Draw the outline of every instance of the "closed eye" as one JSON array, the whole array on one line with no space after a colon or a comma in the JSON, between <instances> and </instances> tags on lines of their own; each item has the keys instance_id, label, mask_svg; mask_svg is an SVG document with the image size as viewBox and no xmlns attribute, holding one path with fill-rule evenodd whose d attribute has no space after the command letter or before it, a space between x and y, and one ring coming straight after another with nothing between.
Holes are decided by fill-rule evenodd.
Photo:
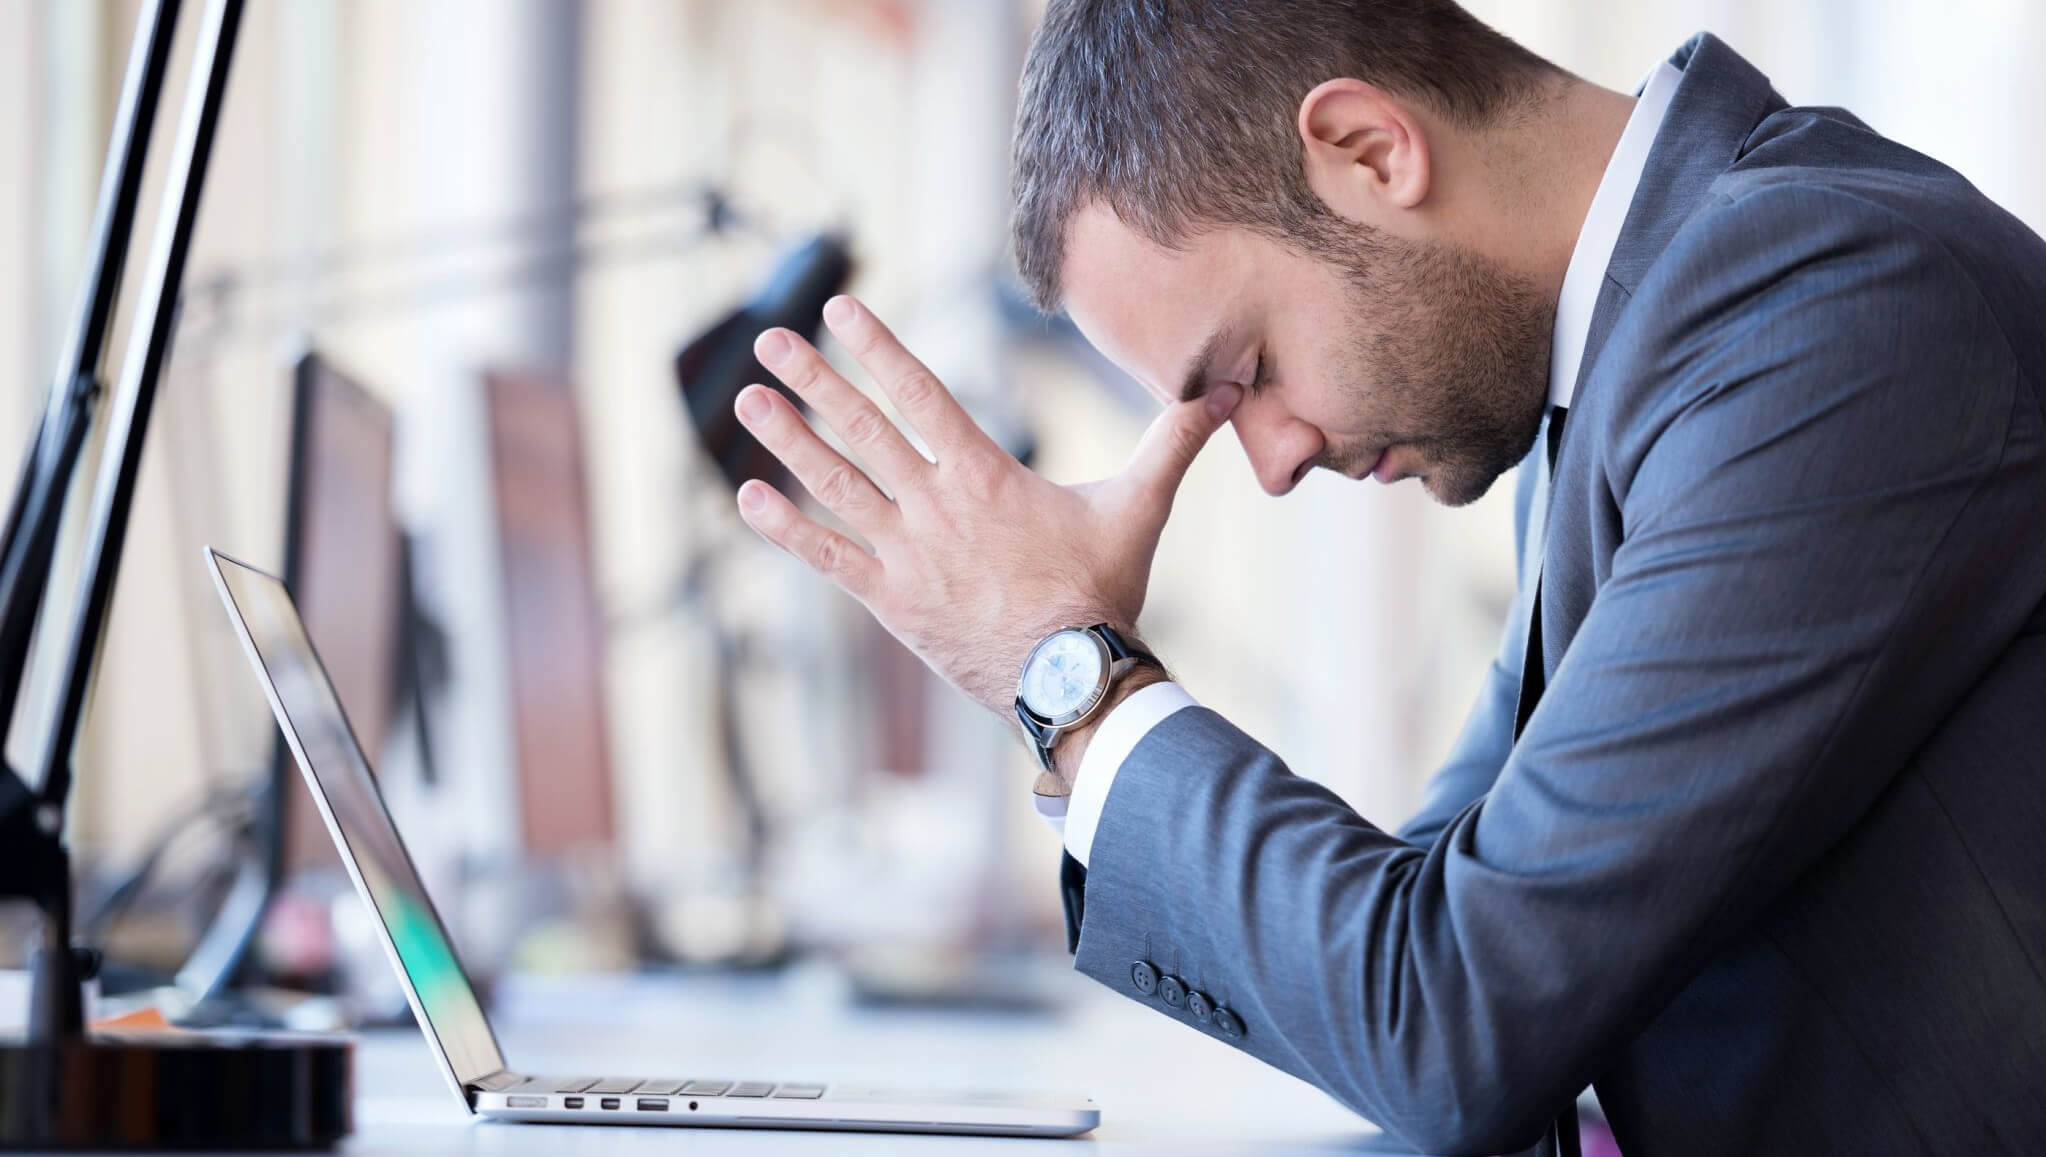
<instances>
[{"instance_id":1,"label":"closed eye","mask_svg":"<svg viewBox=\"0 0 2046 1157\"><path fill-rule=\"evenodd\" d=\"M1248 388L1253 395L1262 393L1271 383L1271 369L1265 351L1261 349L1258 355L1251 381Z\"/></svg>"}]
</instances>

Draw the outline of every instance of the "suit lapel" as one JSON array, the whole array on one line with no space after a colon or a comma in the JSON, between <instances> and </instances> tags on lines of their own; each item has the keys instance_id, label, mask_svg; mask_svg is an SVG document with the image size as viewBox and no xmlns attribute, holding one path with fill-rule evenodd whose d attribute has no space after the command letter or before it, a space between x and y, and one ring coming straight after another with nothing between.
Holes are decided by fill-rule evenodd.
<instances>
[{"instance_id":1,"label":"suit lapel","mask_svg":"<svg viewBox=\"0 0 2046 1157\"><path fill-rule=\"evenodd\" d=\"M1649 155L1606 274L1630 295L1707 195L1713 182L1739 159L1755 129L1769 115L1788 106L1761 72L1709 32L1693 38L1670 61L1685 73ZM1579 385L1589 373L1595 347L1589 343Z\"/></svg>"},{"instance_id":2,"label":"suit lapel","mask_svg":"<svg viewBox=\"0 0 2046 1157\"><path fill-rule=\"evenodd\" d=\"M1643 278L1705 199L1714 181L1737 161L1757 126L1770 114L1788 106L1772 89L1767 78L1721 40L1706 32L1692 39L1670 59L1684 74L1647 159L1600 288L1572 398L1581 401L1604 344Z\"/></svg>"},{"instance_id":3,"label":"suit lapel","mask_svg":"<svg viewBox=\"0 0 2046 1157\"><path fill-rule=\"evenodd\" d=\"M1708 195L1713 182L1737 161L1756 127L1770 114L1787 106L1764 75L1720 40L1708 33L1695 37L1670 59L1684 74L1651 150L1600 287L1575 385L1573 406L1583 412L1602 350L1645 275ZM1587 453L1570 454L1566 446L1599 436L1581 420L1570 423L1578 433L1559 447L1552 466L1544 465L1528 520L1527 557L1535 560L1532 570L1536 592L1529 605L1529 653L1525 660L1518 718L1523 725L1574 634L1582 613L1557 613L1557 600L1542 597L1542 577L1552 566L1574 574L1589 561L1548 553L1556 538L1547 532L1557 519L1582 518L1582 501L1557 500L1558 493L1581 492L1591 459Z\"/></svg>"}]
</instances>

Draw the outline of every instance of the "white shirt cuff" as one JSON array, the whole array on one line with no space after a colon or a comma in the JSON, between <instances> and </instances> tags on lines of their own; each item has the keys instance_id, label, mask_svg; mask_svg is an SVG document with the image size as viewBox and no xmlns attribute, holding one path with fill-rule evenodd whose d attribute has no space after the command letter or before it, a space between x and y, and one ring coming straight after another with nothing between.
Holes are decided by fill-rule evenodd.
<instances>
[{"instance_id":1,"label":"white shirt cuff","mask_svg":"<svg viewBox=\"0 0 2046 1157\"><path fill-rule=\"evenodd\" d=\"M1039 812L1061 830L1066 850L1084 867L1089 863L1095 833L1115 777L1136 746L1161 722L1181 709L1198 704L1177 682L1161 682L1139 689L1111 711L1098 726L1082 758L1069 799L1064 800L1063 820L1054 819L1043 797L1038 797Z\"/></svg>"},{"instance_id":2,"label":"white shirt cuff","mask_svg":"<svg viewBox=\"0 0 2046 1157\"><path fill-rule=\"evenodd\" d=\"M1069 807L1069 797L1061 796L1046 796L1032 792L1032 799L1037 814L1063 839Z\"/></svg>"}]
</instances>

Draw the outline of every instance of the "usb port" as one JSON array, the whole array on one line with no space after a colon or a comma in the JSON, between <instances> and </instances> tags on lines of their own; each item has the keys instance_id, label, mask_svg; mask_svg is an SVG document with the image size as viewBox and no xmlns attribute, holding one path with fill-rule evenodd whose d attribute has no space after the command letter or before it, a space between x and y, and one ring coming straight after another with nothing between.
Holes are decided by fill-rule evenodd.
<instances>
[{"instance_id":1,"label":"usb port","mask_svg":"<svg viewBox=\"0 0 2046 1157\"><path fill-rule=\"evenodd\" d=\"M648 1112L665 1112L670 1104L666 1098L638 1098L637 1103L637 1111Z\"/></svg>"},{"instance_id":2,"label":"usb port","mask_svg":"<svg viewBox=\"0 0 2046 1157\"><path fill-rule=\"evenodd\" d=\"M605 1097L600 1100L600 1108L604 1110L616 1110L620 1108L621 1100L617 1097Z\"/></svg>"},{"instance_id":3,"label":"usb port","mask_svg":"<svg viewBox=\"0 0 2046 1157\"><path fill-rule=\"evenodd\" d=\"M582 1109L585 1104L584 1098L580 1096L569 1096L564 1098L564 1108L571 1110L575 1110Z\"/></svg>"}]
</instances>

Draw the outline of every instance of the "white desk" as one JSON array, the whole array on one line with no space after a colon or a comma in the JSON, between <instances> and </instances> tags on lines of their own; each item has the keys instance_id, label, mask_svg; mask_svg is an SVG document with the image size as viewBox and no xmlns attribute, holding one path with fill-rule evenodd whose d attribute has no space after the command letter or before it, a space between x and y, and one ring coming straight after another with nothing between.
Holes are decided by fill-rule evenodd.
<instances>
[{"instance_id":1,"label":"white desk","mask_svg":"<svg viewBox=\"0 0 2046 1157\"><path fill-rule=\"evenodd\" d=\"M840 1154L953 1153L1250 1154L1404 1152L1320 1092L1070 973L1071 1008L1054 1018L850 1008L831 973L813 971L769 979L612 979L524 981L509 986L494 1016L511 1066L529 1071L835 1081L965 1088L1065 1089L1089 1094L1102 1107L1102 1126L1084 1139L1066 1141L699 1129L473 1124L440 1079L418 1033L381 1031L362 1037L356 1059L358 1092L356 1133L340 1150L351 1155L527 1155L811 1152Z\"/></svg>"}]
</instances>

